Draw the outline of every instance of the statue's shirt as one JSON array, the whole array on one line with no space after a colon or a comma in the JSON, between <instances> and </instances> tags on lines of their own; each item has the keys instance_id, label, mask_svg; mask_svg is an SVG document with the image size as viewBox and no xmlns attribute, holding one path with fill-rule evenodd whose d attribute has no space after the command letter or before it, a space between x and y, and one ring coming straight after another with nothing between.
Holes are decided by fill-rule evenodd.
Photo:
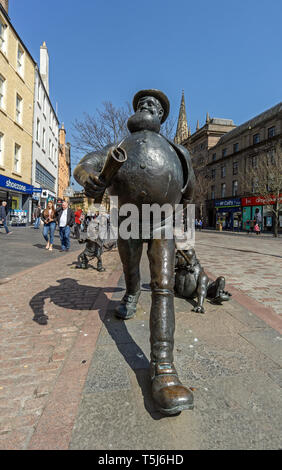
<instances>
[{"instance_id":1,"label":"statue's shirt","mask_svg":"<svg viewBox=\"0 0 282 470\"><path fill-rule=\"evenodd\" d=\"M109 188L109 193L119 197L119 205L131 203L140 208L142 204L158 204L161 206L167 203L174 205L180 202L181 198L181 191L184 182L181 162L175 150L163 136L151 131L140 131L130 135L121 143L121 147L124 148L127 154L127 160L122 166L114 178L112 184Z\"/></svg>"}]
</instances>

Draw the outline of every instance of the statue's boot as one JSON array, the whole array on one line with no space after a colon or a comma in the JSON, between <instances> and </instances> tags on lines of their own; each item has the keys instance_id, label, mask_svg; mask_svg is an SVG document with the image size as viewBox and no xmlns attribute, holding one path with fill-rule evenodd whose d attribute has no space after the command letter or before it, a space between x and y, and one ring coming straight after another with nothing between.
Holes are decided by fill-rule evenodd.
<instances>
[{"instance_id":1,"label":"statue's boot","mask_svg":"<svg viewBox=\"0 0 282 470\"><path fill-rule=\"evenodd\" d=\"M164 289L159 289L152 292L152 305L150 318L151 342L151 362L150 366L152 385L152 397L157 407L158 411L166 415L175 415L180 413L180 411L193 409L193 393L181 383L179 379L173 363L173 352L175 323L174 316L174 297L173 293Z\"/></svg>"},{"instance_id":2,"label":"statue's boot","mask_svg":"<svg viewBox=\"0 0 282 470\"><path fill-rule=\"evenodd\" d=\"M137 307L138 300L140 295L140 290L134 294L130 294L126 293L122 299L120 303L116 308L115 311L115 315L119 318L126 320L131 318L135 315Z\"/></svg>"},{"instance_id":3,"label":"statue's boot","mask_svg":"<svg viewBox=\"0 0 282 470\"><path fill-rule=\"evenodd\" d=\"M102 264L102 260L100 259L98 259L97 266L97 270L100 272L104 272L105 270L105 269Z\"/></svg>"}]
</instances>

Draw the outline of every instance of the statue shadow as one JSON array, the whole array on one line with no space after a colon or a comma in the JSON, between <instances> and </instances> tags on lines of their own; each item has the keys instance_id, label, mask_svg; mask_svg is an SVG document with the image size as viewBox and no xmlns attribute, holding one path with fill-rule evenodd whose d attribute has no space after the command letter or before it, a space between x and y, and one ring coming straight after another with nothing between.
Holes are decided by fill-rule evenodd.
<instances>
[{"instance_id":1,"label":"statue shadow","mask_svg":"<svg viewBox=\"0 0 282 470\"><path fill-rule=\"evenodd\" d=\"M151 388L149 372L149 361L143 351L134 340L130 334L126 326L126 322L115 317L114 309L120 302L112 299L109 303L106 312L103 307L98 310L100 318L112 340L113 340L118 350L134 373L138 384L141 390L145 409L155 421L167 417L156 411L151 395ZM45 300L49 299L53 304L66 309L75 310L92 310L95 306L96 301L99 295L99 305L104 305L108 300L106 293L115 293L124 291L123 287L94 287L80 284L75 280L71 278L66 278L55 281L60 284L56 286L51 286L33 296L29 303L34 315L34 320L44 314L44 306Z\"/></svg>"},{"instance_id":2,"label":"statue shadow","mask_svg":"<svg viewBox=\"0 0 282 470\"><path fill-rule=\"evenodd\" d=\"M79 266L79 262L77 261L73 261L73 262L66 265L72 269L84 269ZM88 268L86 269L92 269L96 271L97 271L97 267L95 267L92 263L92 261L96 262L97 265L97 259L95 260L90 260L88 263Z\"/></svg>"}]
</instances>

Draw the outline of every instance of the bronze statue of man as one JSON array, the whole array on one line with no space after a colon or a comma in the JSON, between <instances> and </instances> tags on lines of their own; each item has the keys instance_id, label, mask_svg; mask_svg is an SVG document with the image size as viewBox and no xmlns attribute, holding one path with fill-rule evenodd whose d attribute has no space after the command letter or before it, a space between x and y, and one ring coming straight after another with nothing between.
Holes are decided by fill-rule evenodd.
<instances>
[{"instance_id":1,"label":"bronze statue of man","mask_svg":"<svg viewBox=\"0 0 282 470\"><path fill-rule=\"evenodd\" d=\"M153 89L140 91L134 96L133 103L135 114L129 118L127 125L131 134L121 142L122 151L126 153L127 159L107 185L110 195L118 196L119 207L127 203L135 204L142 215L142 205L170 204L172 208L177 204L185 205L191 201L195 182L195 178L189 153L184 147L174 144L160 134L161 125L166 119L169 113L169 100L163 92ZM174 332L175 328L174 301L174 284L175 242L174 238L166 238L165 228L173 216L173 210L171 215L162 220L158 238L154 234L154 225L150 226L149 235L144 238L141 233L139 239L118 239L118 248L124 271L126 286L126 292L115 312L118 317L127 320L135 314L140 293L140 274L139 267L144 241L149 245L147 251L150 267L152 299L150 318L151 363L150 368L152 383L152 395L159 411L167 415L174 415L184 410L193 408L193 393L181 384L173 363ZM99 198L107 186L99 176L103 168L109 148L105 149L86 155L75 169L74 177L85 189L87 197ZM120 149L118 145L110 150ZM121 216L119 222L123 221Z\"/></svg>"}]
</instances>

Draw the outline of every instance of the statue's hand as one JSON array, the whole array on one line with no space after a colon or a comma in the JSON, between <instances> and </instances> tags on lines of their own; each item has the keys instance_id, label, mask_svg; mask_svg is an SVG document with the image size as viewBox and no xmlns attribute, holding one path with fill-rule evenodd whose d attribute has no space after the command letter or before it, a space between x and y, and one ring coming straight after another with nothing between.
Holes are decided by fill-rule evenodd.
<instances>
[{"instance_id":1,"label":"statue's hand","mask_svg":"<svg viewBox=\"0 0 282 470\"><path fill-rule=\"evenodd\" d=\"M100 181L99 176L92 174L93 175L88 175L87 179L85 180L83 185L84 187L86 196L92 198L96 198L101 195L100 194L104 192L106 188L106 184L101 180Z\"/></svg>"}]
</instances>

